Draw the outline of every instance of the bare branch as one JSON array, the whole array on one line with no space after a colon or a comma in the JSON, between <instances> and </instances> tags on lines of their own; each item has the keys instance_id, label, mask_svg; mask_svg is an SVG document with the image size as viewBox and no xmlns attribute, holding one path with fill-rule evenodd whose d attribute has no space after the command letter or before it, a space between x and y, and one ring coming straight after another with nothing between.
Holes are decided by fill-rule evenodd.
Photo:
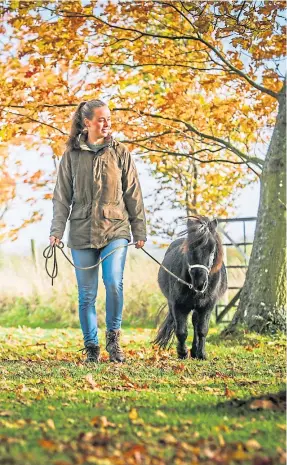
<instances>
[{"instance_id":1,"label":"bare branch","mask_svg":"<svg viewBox=\"0 0 287 465\"><path fill-rule=\"evenodd\" d=\"M175 152L168 150L162 150L158 149L150 148L142 144L137 143L137 144L133 141L128 140L124 140L123 143L131 143L137 145L139 147L146 149L149 154L146 156L150 156L150 152L155 152L160 153L167 156L182 157L188 158L204 164L207 163L216 163L214 162L226 163L236 165L243 165L243 164L247 165L249 169L253 171L258 177L259 175L252 167L248 166L246 162L245 161L237 162L232 160L224 159L210 159L206 160L200 159L184 152Z\"/></svg>"}]
</instances>

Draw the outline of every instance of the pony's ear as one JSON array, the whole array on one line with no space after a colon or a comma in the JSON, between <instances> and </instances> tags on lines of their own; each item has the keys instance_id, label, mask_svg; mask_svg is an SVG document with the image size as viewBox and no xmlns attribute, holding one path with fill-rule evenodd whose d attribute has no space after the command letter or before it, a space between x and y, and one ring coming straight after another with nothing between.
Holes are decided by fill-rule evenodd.
<instances>
[{"instance_id":1,"label":"pony's ear","mask_svg":"<svg viewBox=\"0 0 287 465\"><path fill-rule=\"evenodd\" d=\"M216 218L214 218L214 219L208 222L208 226L211 232L214 232L216 229L218 225L218 222Z\"/></svg>"}]
</instances>

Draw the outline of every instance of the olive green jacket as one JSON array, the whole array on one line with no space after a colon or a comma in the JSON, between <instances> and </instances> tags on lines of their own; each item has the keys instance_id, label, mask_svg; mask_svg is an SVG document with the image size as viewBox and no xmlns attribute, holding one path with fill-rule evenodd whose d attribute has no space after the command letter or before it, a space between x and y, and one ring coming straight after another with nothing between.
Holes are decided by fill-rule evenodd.
<instances>
[{"instance_id":1,"label":"olive green jacket","mask_svg":"<svg viewBox=\"0 0 287 465\"><path fill-rule=\"evenodd\" d=\"M72 150L66 150L61 158L55 187L53 194L53 217L49 235L62 239L68 219L70 223L67 246L74 249L95 248L101 248L108 244L112 239L125 238L131 241L130 226L134 241L147 240L146 231L146 221L142 193L138 175L134 160L125 145L110 136L107 145L96 152L90 149L86 143L86 138L85 134L80 134Z\"/></svg>"}]
</instances>

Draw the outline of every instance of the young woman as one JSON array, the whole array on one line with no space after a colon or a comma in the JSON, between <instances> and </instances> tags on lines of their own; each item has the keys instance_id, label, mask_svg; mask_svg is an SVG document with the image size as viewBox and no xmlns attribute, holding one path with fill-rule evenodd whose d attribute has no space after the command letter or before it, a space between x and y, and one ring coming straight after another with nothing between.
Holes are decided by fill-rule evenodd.
<instances>
[{"instance_id":1,"label":"young woman","mask_svg":"<svg viewBox=\"0 0 287 465\"><path fill-rule=\"evenodd\" d=\"M131 241L130 226L136 248L142 248L146 239L146 221L142 193L137 171L134 161L125 145L114 138L111 133L111 119L109 107L100 100L95 99L79 104L73 117L71 130L66 149L60 161L56 184L53 194L53 217L50 230L50 244L58 244L64 233L67 220L71 220L67 244L71 251L74 264L80 267L90 267L118 246L125 246L118 249L102 262L103 281L106 289L106 349L109 354L110 361L123 362L125 357L119 343L123 304L123 275L127 252L127 244ZM99 267L86 270L75 269L78 287L79 317L84 343L83 353L87 354L87 361L98 362L100 353L98 337L97 316L95 305L97 296Z\"/></svg>"}]
</instances>

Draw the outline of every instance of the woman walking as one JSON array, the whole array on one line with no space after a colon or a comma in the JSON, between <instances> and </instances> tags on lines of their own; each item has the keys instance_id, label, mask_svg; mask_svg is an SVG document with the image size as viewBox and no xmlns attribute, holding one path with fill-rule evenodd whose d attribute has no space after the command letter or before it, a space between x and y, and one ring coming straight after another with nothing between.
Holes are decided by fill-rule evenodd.
<instances>
[{"instance_id":1,"label":"woman walking","mask_svg":"<svg viewBox=\"0 0 287 465\"><path fill-rule=\"evenodd\" d=\"M118 246L125 246L118 249L103 261L101 265L106 294L106 349L112 362L124 362L125 358L120 342L123 302L123 275L127 252L127 244L131 241L130 226L136 248L142 248L146 239L146 221L142 193L137 171L134 161L125 145L114 138L111 133L111 119L109 107L100 100L94 99L79 104L73 117L71 130L66 149L60 161L56 184L53 194L53 217L50 230L50 244L59 243L64 234L67 219L70 223L67 245L71 250L74 266L85 267L92 266ZM99 267L88 270L75 269L78 288L79 316L84 343L83 353L87 354L86 362L98 362L100 353L96 306Z\"/></svg>"}]
</instances>

